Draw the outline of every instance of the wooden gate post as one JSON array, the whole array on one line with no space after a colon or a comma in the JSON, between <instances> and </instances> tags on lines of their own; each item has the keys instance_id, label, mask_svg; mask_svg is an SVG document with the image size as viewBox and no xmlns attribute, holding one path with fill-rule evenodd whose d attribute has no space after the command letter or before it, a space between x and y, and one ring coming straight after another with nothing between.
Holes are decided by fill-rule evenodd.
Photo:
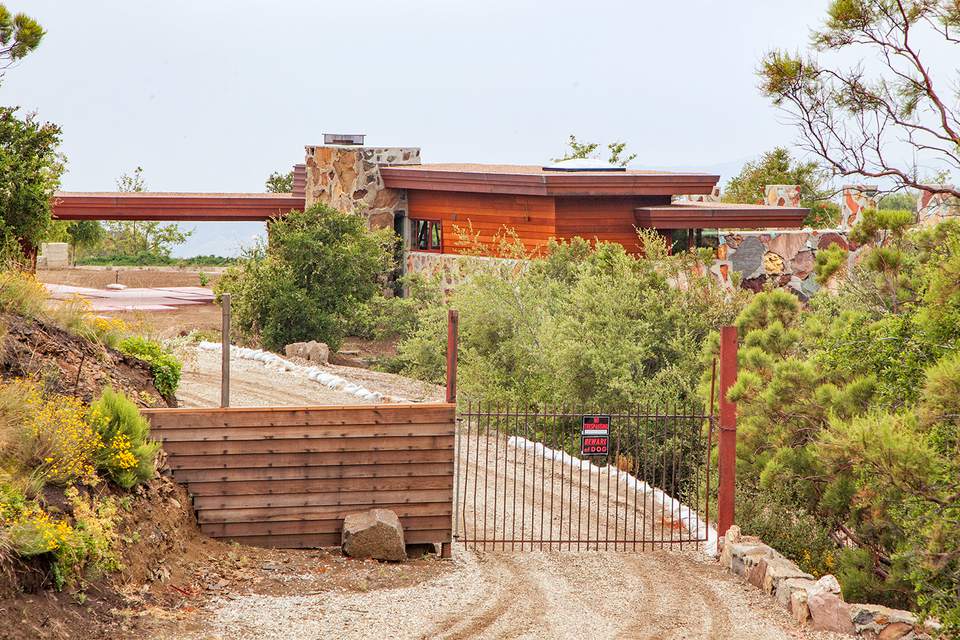
<instances>
[{"instance_id":1,"label":"wooden gate post","mask_svg":"<svg viewBox=\"0 0 960 640\"><path fill-rule=\"evenodd\" d=\"M221 407L225 408L230 406L230 371L231 341L230 337L231 315L231 299L229 293L223 293L221 297L222 315L222 333L221 346L222 350L221 369Z\"/></svg>"},{"instance_id":2,"label":"wooden gate post","mask_svg":"<svg viewBox=\"0 0 960 640\"><path fill-rule=\"evenodd\" d=\"M458 311L451 308L448 312L447 359L446 403L456 403L456 389L458 346ZM452 558L452 542L441 543L441 558ZM457 500L455 489L453 500ZM455 477L455 482L459 482L459 478Z\"/></svg>"},{"instance_id":3,"label":"wooden gate post","mask_svg":"<svg viewBox=\"0 0 960 640\"><path fill-rule=\"evenodd\" d=\"M451 308L448 312L447 356L446 402L451 403L456 403L457 354L458 350L458 311Z\"/></svg>"},{"instance_id":4,"label":"wooden gate post","mask_svg":"<svg viewBox=\"0 0 960 640\"><path fill-rule=\"evenodd\" d=\"M719 536L723 536L734 522L735 504L736 436L736 404L727 400L727 393L737 379L737 361L738 335L736 326L725 326L721 328L720 341L719 430L719 477L717 527Z\"/></svg>"}]
</instances>

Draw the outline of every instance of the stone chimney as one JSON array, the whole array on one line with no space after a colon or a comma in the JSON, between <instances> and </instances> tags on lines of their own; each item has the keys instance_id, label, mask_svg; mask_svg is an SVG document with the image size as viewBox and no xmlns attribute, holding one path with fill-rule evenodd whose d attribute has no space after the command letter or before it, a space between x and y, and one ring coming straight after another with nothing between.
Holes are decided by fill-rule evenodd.
<instances>
[{"instance_id":1,"label":"stone chimney","mask_svg":"<svg viewBox=\"0 0 960 640\"><path fill-rule=\"evenodd\" d=\"M385 188L379 169L380 165L420 165L420 148L392 148L359 146L352 144L326 144L306 147L306 172L305 199L307 208L317 203L324 203L343 211L355 212L366 219L370 228L393 228L395 213L407 211L406 191Z\"/></svg>"},{"instance_id":2,"label":"stone chimney","mask_svg":"<svg viewBox=\"0 0 960 640\"><path fill-rule=\"evenodd\" d=\"M917 209L917 224L921 226L932 226L949 218L960 218L960 199L945 193L935 193L928 190L921 190L918 196ZM953 185L943 185L951 189Z\"/></svg>"},{"instance_id":3,"label":"stone chimney","mask_svg":"<svg viewBox=\"0 0 960 640\"><path fill-rule=\"evenodd\" d=\"M869 185L845 185L842 189L841 216L840 229L849 230L862 219L862 212L866 209L875 209L877 205L877 197L878 187Z\"/></svg>"},{"instance_id":4,"label":"stone chimney","mask_svg":"<svg viewBox=\"0 0 960 640\"><path fill-rule=\"evenodd\" d=\"M765 204L769 206L800 208L800 195L801 189L799 185L778 185L765 185Z\"/></svg>"}]
</instances>

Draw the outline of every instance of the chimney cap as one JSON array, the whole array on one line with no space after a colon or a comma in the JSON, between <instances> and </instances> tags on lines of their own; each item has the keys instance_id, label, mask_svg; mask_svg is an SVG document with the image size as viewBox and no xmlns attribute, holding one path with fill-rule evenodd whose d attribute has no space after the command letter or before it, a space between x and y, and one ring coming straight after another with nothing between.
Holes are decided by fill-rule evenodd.
<instances>
[{"instance_id":1,"label":"chimney cap","mask_svg":"<svg viewBox=\"0 0 960 640\"><path fill-rule=\"evenodd\" d=\"M324 133L324 145L364 145L365 134L351 134L329 133Z\"/></svg>"}]
</instances>

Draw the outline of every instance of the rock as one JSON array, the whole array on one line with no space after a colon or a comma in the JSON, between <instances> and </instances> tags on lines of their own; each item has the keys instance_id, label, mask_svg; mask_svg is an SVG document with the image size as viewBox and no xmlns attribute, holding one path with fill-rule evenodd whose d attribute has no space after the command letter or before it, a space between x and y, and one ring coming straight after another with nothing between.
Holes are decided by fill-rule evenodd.
<instances>
[{"instance_id":1,"label":"rock","mask_svg":"<svg viewBox=\"0 0 960 640\"><path fill-rule=\"evenodd\" d=\"M746 575L747 581L754 586L758 588L762 588L764 583L765 576L768 564L768 559L765 557L761 557L757 563L750 568Z\"/></svg>"},{"instance_id":2,"label":"rock","mask_svg":"<svg viewBox=\"0 0 960 640\"><path fill-rule=\"evenodd\" d=\"M834 244L839 245L842 249L847 249L849 245L846 238L842 235L837 233L828 232L819 237L817 248L823 250Z\"/></svg>"},{"instance_id":3,"label":"rock","mask_svg":"<svg viewBox=\"0 0 960 640\"><path fill-rule=\"evenodd\" d=\"M801 232L799 233L780 233L771 239L767 246L767 250L780 256L784 262L790 263L800 251L806 248L807 242L809 237L808 233Z\"/></svg>"},{"instance_id":4,"label":"rock","mask_svg":"<svg viewBox=\"0 0 960 640\"><path fill-rule=\"evenodd\" d=\"M734 270L744 274L744 279L748 279L753 278L763 273L763 257L766 251L764 246L758 238L754 236L749 236L744 238L736 250L729 258Z\"/></svg>"},{"instance_id":5,"label":"rock","mask_svg":"<svg viewBox=\"0 0 960 640\"><path fill-rule=\"evenodd\" d=\"M908 611L897 610L878 605L862 604L850 604L850 611L851 618L855 632L862 636L887 640L893 640L905 637L916 638L927 637L922 628L918 627L916 617Z\"/></svg>"},{"instance_id":6,"label":"rock","mask_svg":"<svg viewBox=\"0 0 960 640\"><path fill-rule=\"evenodd\" d=\"M747 577L752 569L764 558L773 557L774 552L769 546L759 543L744 543L731 545L731 559L730 568L732 572L743 577Z\"/></svg>"},{"instance_id":7,"label":"rock","mask_svg":"<svg viewBox=\"0 0 960 640\"><path fill-rule=\"evenodd\" d=\"M840 585L834 576L828 574L819 579L807 592L807 604L813 628L820 630L840 633L853 634L855 631L851 616L851 606L845 602L840 594Z\"/></svg>"},{"instance_id":8,"label":"rock","mask_svg":"<svg viewBox=\"0 0 960 640\"><path fill-rule=\"evenodd\" d=\"M761 587L767 595L774 595L780 584L786 580L799 578L813 581L813 576L803 571L795 564L785 558L771 558L766 561L766 570Z\"/></svg>"},{"instance_id":9,"label":"rock","mask_svg":"<svg viewBox=\"0 0 960 640\"><path fill-rule=\"evenodd\" d=\"M764 253L763 262L764 271L768 274L780 274L784 272L785 263L783 258L777 254L772 252Z\"/></svg>"},{"instance_id":10,"label":"rock","mask_svg":"<svg viewBox=\"0 0 960 640\"><path fill-rule=\"evenodd\" d=\"M799 592L803 592L803 602L805 605L807 592L816 582L810 578L800 577L794 577L781 580L775 587L773 594L777 602L792 612L793 595Z\"/></svg>"},{"instance_id":11,"label":"rock","mask_svg":"<svg viewBox=\"0 0 960 640\"><path fill-rule=\"evenodd\" d=\"M807 602L808 597L806 589L792 592L790 598L789 609L795 620L800 624L806 624L810 618Z\"/></svg>"},{"instance_id":12,"label":"rock","mask_svg":"<svg viewBox=\"0 0 960 640\"><path fill-rule=\"evenodd\" d=\"M296 357L322 364L327 364L329 360L329 347L325 343L313 341L305 342L292 343L285 346L284 352L287 357Z\"/></svg>"},{"instance_id":13,"label":"rock","mask_svg":"<svg viewBox=\"0 0 960 640\"><path fill-rule=\"evenodd\" d=\"M123 290L127 289L127 286L119 283L112 283L106 285L105 288L111 290Z\"/></svg>"},{"instance_id":14,"label":"rock","mask_svg":"<svg viewBox=\"0 0 960 640\"><path fill-rule=\"evenodd\" d=\"M401 561L406 559L403 529L397 516L393 511L385 509L373 509L366 512L350 514L344 519L342 533L342 547L344 554L356 558L371 558L379 560Z\"/></svg>"},{"instance_id":15,"label":"rock","mask_svg":"<svg viewBox=\"0 0 960 640\"><path fill-rule=\"evenodd\" d=\"M738 526L732 525L726 533L723 539L723 544L720 559L721 566L731 570L732 564L732 549L734 545L740 543L741 539L741 531Z\"/></svg>"},{"instance_id":16,"label":"rock","mask_svg":"<svg viewBox=\"0 0 960 640\"><path fill-rule=\"evenodd\" d=\"M741 539L741 530L739 526L735 525L731 525L728 529L724 537L725 543L736 544L740 543Z\"/></svg>"}]
</instances>

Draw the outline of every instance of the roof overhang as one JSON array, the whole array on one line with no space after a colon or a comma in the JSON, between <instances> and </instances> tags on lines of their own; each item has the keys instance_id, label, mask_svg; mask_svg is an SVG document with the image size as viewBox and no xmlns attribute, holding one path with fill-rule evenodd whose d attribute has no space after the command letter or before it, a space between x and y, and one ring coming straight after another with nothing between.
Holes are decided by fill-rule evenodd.
<instances>
[{"instance_id":1,"label":"roof overhang","mask_svg":"<svg viewBox=\"0 0 960 640\"><path fill-rule=\"evenodd\" d=\"M265 221L285 214L292 210L303 210L305 203L304 197L290 194L232 193L92 192L57 192L54 197L52 206L54 218L64 220L132 220L155 221Z\"/></svg>"},{"instance_id":2,"label":"roof overhang","mask_svg":"<svg viewBox=\"0 0 960 640\"><path fill-rule=\"evenodd\" d=\"M405 166L382 166L380 170L385 186L390 188L500 194L552 196L633 196L691 194L710 194L719 180L719 175L687 173L651 172L631 170L622 172L590 171L563 172L545 171L538 167L501 165L409 165Z\"/></svg>"},{"instance_id":3,"label":"roof overhang","mask_svg":"<svg viewBox=\"0 0 960 640\"><path fill-rule=\"evenodd\" d=\"M703 228L757 229L766 228L801 228L809 210L805 208L775 207L760 205L719 203L711 202L691 202L666 205L638 207L634 209L635 220L638 227L647 228L680 229Z\"/></svg>"}]
</instances>

